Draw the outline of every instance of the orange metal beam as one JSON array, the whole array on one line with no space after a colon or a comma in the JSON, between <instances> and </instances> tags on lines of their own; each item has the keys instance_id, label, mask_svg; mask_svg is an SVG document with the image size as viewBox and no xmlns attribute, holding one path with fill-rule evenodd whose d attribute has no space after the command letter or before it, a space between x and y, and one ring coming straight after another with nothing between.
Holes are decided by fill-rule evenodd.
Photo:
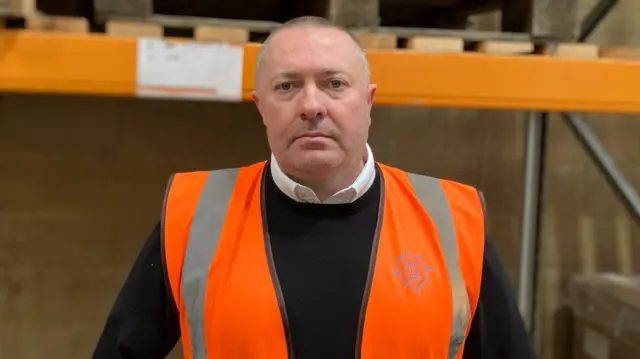
<instances>
[{"instance_id":1,"label":"orange metal beam","mask_svg":"<svg viewBox=\"0 0 640 359\"><path fill-rule=\"evenodd\" d=\"M135 92L136 56L136 38L114 38L98 35L79 35L55 34L21 31L0 31L0 91L88 94L108 96L112 95L133 96Z\"/></svg>"},{"instance_id":2,"label":"orange metal beam","mask_svg":"<svg viewBox=\"0 0 640 359\"><path fill-rule=\"evenodd\" d=\"M640 113L640 62L605 59L564 59L545 56L497 55L474 53L455 53L445 54L423 53L407 50L370 51L369 55L374 81L378 84L377 103L381 105L534 110L592 112ZM116 37L99 34L57 34L20 31L0 31L0 91L16 92L66 93L110 96L135 96L136 39L131 37ZM243 90L246 101L253 85L254 66L259 44L246 44L245 48Z\"/></svg>"}]
</instances>

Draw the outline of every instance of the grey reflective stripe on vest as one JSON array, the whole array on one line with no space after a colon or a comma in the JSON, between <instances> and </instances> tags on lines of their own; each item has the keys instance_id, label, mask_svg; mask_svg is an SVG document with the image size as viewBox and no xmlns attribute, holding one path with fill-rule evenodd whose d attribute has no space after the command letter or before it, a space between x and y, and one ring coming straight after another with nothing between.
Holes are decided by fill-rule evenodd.
<instances>
[{"instance_id":1,"label":"grey reflective stripe on vest","mask_svg":"<svg viewBox=\"0 0 640 359\"><path fill-rule=\"evenodd\" d=\"M209 175L198 202L190 230L189 239L185 255L181 282L183 299L189 326L193 359L207 359L207 350L204 329L204 314L206 290L208 282L208 271L215 255L233 191L239 172L239 168L212 171Z\"/></svg>"},{"instance_id":2,"label":"grey reflective stripe on vest","mask_svg":"<svg viewBox=\"0 0 640 359\"><path fill-rule=\"evenodd\" d=\"M468 295L459 260L457 237L451 208L443 188L439 180L431 177L413 174L408 175L418 198L436 226L444 254L452 292L453 312L453 322L448 359L455 359L466 335L467 326L469 322L470 304Z\"/></svg>"}]
</instances>

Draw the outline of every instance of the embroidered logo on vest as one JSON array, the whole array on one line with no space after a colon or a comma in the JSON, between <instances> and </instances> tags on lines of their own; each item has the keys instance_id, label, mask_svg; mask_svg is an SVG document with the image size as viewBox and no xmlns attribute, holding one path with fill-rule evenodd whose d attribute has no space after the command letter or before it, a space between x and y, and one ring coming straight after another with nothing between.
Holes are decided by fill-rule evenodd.
<instances>
[{"instance_id":1,"label":"embroidered logo on vest","mask_svg":"<svg viewBox=\"0 0 640 359\"><path fill-rule=\"evenodd\" d=\"M418 296L422 287L428 283L428 272L434 270L434 268L428 267L422 260L421 256L411 254L406 251L403 255L398 258L396 266L396 270L392 273L399 277L406 287L410 287L416 290Z\"/></svg>"}]
</instances>

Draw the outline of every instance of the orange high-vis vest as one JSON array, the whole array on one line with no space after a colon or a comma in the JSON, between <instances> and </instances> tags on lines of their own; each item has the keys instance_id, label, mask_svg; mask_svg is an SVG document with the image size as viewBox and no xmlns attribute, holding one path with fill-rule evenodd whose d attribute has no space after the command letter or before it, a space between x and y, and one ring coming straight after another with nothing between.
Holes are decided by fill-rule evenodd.
<instances>
[{"instance_id":1,"label":"orange high-vis vest","mask_svg":"<svg viewBox=\"0 0 640 359\"><path fill-rule=\"evenodd\" d=\"M185 359L294 359L286 309L272 255L264 205L265 161L243 168L175 174L168 185L163 214L163 243L165 266L169 284L179 312ZM381 198L368 278L361 310L356 355L357 359L462 359L464 343L476 308L480 289L485 237L483 204L479 192L474 188L453 182L409 173L378 163L377 168L381 175Z\"/></svg>"}]
</instances>

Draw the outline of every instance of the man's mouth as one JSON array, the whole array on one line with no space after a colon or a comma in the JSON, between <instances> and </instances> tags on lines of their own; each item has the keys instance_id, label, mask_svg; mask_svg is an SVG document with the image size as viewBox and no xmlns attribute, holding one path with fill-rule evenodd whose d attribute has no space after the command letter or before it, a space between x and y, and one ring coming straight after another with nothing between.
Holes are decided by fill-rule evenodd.
<instances>
[{"instance_id":1,"label":"man's mouth","mask_svg":"<svg viewBox=\"0 0 640 359\"><path fill-rule=\"evenodd\" d=\"M301 135L296 138L296 139L303 138L325 138L330 137L325 134L325 133L315 131L313 132L308 132Z\"/></svg>"}]
</instances>

